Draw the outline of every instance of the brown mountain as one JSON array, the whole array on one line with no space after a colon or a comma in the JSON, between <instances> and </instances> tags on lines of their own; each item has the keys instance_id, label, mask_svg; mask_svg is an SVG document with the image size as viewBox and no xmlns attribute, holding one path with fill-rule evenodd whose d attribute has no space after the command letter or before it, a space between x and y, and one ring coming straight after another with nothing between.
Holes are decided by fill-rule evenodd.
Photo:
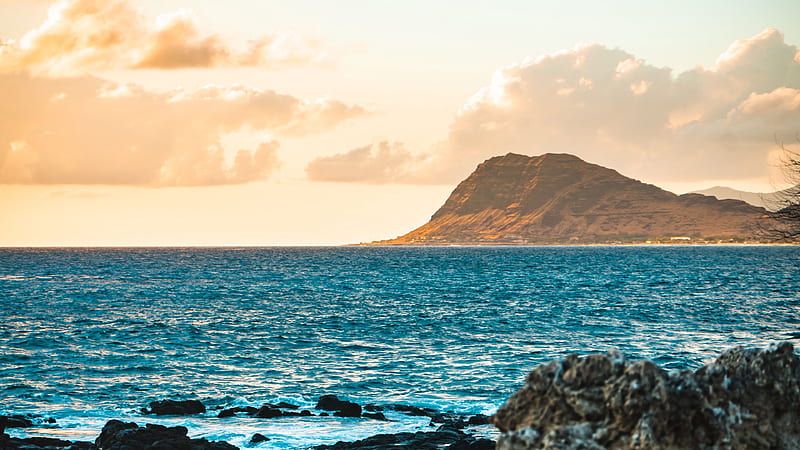
<instances>
[{"instance_id":1,"label":"brown mountain","mask_svg":"<svg viewBox=\"0 0 800 450\"><path fill-rule=\"evenodd\" d=\"M479 165L474 172L457 186L445 203L432 217L428 223L402 236L375 244L451 244L590 243L665 241L707 241L752 239L757 221L765 216L765 210L738 200L722 200L698 194L677 195L659 188L621 175L617 171L586 162L570 154L549 154L533 157L510 153L504 156L492 158Z\"/></svg>"}]
</instances>

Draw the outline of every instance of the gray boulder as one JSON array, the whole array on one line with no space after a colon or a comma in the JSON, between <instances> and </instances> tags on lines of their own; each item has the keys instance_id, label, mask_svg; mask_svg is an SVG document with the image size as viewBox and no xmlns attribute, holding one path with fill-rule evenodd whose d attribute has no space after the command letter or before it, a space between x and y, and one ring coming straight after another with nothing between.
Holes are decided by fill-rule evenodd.
<instances>
[{"instance_id":1,"label":"gray boulder","mask_svg":"<svg viewBox=\"0 0 800 450\"><path fill-rule=\"evenodd\" d=\"M666 372L650 361L628 361L617 351L580 357L574 355L539 366L528 376L525 385L502 406L491 420L501 433L497 443L497 449L706 449L749 448L800 449L800 362L791 344L783 343L763 350L736 348L723 352L714 362L695 371Z\"/></svg>"}]
</instances>

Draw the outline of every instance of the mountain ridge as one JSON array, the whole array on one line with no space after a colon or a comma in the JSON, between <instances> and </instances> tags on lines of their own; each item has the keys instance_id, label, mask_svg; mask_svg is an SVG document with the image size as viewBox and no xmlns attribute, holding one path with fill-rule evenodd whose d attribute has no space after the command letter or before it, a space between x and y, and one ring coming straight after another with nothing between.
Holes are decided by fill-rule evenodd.
<instances>
[{"instance_id":1,"label":"mountain ridge","mask_svg":"<svg viewBox=\"0 0 800 450\"><path fill-rule=\"evenodd\" d=\"M625 176L615 170L587 162L571 154L551 153L535 156L508 153L485 160L467 178L460 182L442 206L432 216L429 222L406 234L393 239L372 243L386 245L466 244L638 243L672 241L676 239L709 242L741 242L754 239L757 221L766 214L766 210L738 200L722 200L694 193L679 195Z\"/></svg>"},{"instance_id":2,"label":"mountain ridge","mask_svg":"<svg viewBox=\"0 0 800 450\"><path fill-rule=\"evenodd\" d=\"M741 200L752 205L762 207L770 211L776 211L787 205L784 202L798 187L771 192L752 192L740 190L724 186L713 186L713 187L691 192L694 193L715 197L720 200L727 199L732 199Z\"/></svg>"}]
</instances>

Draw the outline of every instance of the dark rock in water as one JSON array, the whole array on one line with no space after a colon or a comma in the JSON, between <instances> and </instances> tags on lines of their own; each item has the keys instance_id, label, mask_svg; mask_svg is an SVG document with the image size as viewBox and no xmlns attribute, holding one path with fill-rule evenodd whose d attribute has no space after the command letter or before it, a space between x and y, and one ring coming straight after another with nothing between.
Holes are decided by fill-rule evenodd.
<instances>
[{"instance_id":1,"label":"dark rock in water","mask_svg":"<svg viewBox=\"0 0 800 450\"><path fill-rule=\"evenodd\" d=\"M300 408L298 407L300 406L291 404L284 402L280 402L274 407L285 409L291 409L295 410Z\"/></svg>"},{"instance_id":2,"label":"dark rock in water","mask_svg":"<svg viewBox=\"0 0 800 450\"><path fill-rule=\"evenodd\" d=\"M384 411L384 407L374 404L375 403L371 403L364 406L364 410L368 411L369 412L380 412Z\"/></svg>"},{"instance_id":3,"label":"dark rock in water","mask_svg":"<svg viewBox=\"0 0 800 450\"><path fill-rule=\"evenodd\" d=\"M339 405L343 402L337 398L337 396L329 394L319 397L319 398L315 408L319 410L334 411L339 409Z\"/></svg>"},{"instance_id":4,"label":"dark rock in water","mask_svg":"<svg viewBox=\"0 0 800 450\"><path fill-rule=\"evenodd\" d=\"M258 410L254 416L258 418L273 418L280 417L284 414L279 409L275 408L270 405L265 405Z\"/></svg>"},{"instance_id":5,"label":"dark rock in water","mask_svg":"<svg viewBox=\"0 0 800 450\"><path fill-rule=\"evenodd\" d=\"M249 442L251 444L256 444L262 442L268 441L271 440L267 437L259 433L255 433L251 438Z\"/></svg>"},{"instance_id":6,"label":"dark rock in water","mask_svg":"<svg viewBox=\"0 0 800 450\"><path fill-rule=\"evenodd\" d=\"M437 449L488 450L494 449L494 442L489 440L475 438L457 430L443 427L434 432L401 433L395 434L381 434L353 442L338 442L333 445L324 445L312 447L316 450L348 450L352 449L367 450L396 450L400 449L417 450ZM487 442L492 446L486 446Z\"/></svg>"},{"instance_id":7,"label":"dark rock in water","mask_svg":"<svg viewBox=\"0 0 800 450\"><path fill-rule=\"evenodd\" d=\"M422 416L433 417L437 414L440 414L437 410L429 408L422 408L414 406L409 405L397 404L387 406L391 409L396 411L405 413L412 416Z\"/></svg>"},{"instance_id":8,"label":"dark rock in water","mask_svg":"<svg viewBox=\"0 0 800 450\"><path fill-rule=\"evenodd\" d=\"M229 409L225 409L219 412L217 416L219 418L235 417L236 412L233 408Z\"/></svg>"},{"instance_id":9,"label":"dark rock in water","mask_svg":"<svg viewBox=\"0 0 800 450\"><path fill-rule=\"evenodd\" d=\"M168 428L160 425L147 424L144 428L134 423L126 423L116 420L111 420L104 427L95 442L96 446L102 450L238 450L238 448L225 442L212 442L205 439L191 439L187 436L188 428L180 426Z\"/></svg>"},{"instance_id":10,"label":"dark rock in water","mask_svg":"<svg viewBox=\"0 0 800 450\"><path fill-rule=\"evenodd\" d=\"M496 446L495 441L486 438L483 438L472 441L462 440L450 445L447 450L495 450Z\"/></svg>"},{"instance_id":11,"label":"dark rock in water","mask_svg":"<svg viewBox=\"0 0 800 450\"><path fill-rule=\"evenodd\" d=\"M28 428L34 426L33 420L32 420L35 416L13 415L9 416L0 416L0 432L2 432L2 428Z\"/></svg>"},{"instance_id":12,"label":"dark rock in water","mask_svg":"<svg viewBox=\"0 0 800 450\"><path fill-rule=\"evenodd\" d=\"M361 417L362 410L361 406L355 403L350 402L346 402L347 404L340 410L335 412L333 416L344 417L355 417L353 418Z\"/></svg>"},{"instance_id":13,"label":"dark rock in water","mask_svg":"<svg viewBox=\"0 0 800 450\"><path fill-rule=\"evenodd\" d=\"M251 407L233 407L235 408L230 408L222 410L217 416L219 418L223 418L232 417L236 415L234 414L241 413L246 413L250 415L255 415L259 410L259 408Z\"/></svg>"},{"instance_id":14,"label":"dark rock in water","mask_svg":"<svg viewBox=\"0 0 800 450\"><path fill-rule=\"evenodd\" d=\"M20 438L11 438L8 434L0 433L0 450L22 449L27 450L64 450L95 449L94 445L89 442L72 442L59 439L42 437Z\"/></svg>"},{"instance_id":15,"label":"dark rock in water","mask_svg":"<svg viewBox=\"0 0 800 450\"><path fill-rule=\"evenodd\" d=\"M367 412L362 414L363 417L367 418L376 419L374 420L388 421L388 420L383 413L377 412L379 413L371 413Z\"/></svg>"},{"instance_id":16,"label":"dark rock in water","mask_svg":"<svg viewBox=\"0 0 800 450\"><path fill-rule=\"evenodd\" d=\"M327 417L331 415L325 412L319 414L320 417Z\"/></svg>"},{"instance_id":17,"label":"dark rock in water","mask_svg":"<svg viewBox=\"0 0 800 450\"><path fill-rule=\"evenodd\" d=\"M68 441L54 438L38 437L32 437L30 438L22 439L26 444L34 446L41 447L45 448L50 447L60 448L69 447L73 445L72 441Z\"/></svg>"},{"instance_id":18,"label":"dark rock in water","mask_svg":"<svg viewBox=\"0 0 800 450\"><path fill-rule=\"evenodd\" d=\"M206 408L199 400L192 400L176 401L167 399L165 400L150 402L150 410L143 410L143 413L147 414L164 415L188 415L204 413L206 412Z\"/></svg>"},{"instance_id":19,"label":"dark rock in water","mask_svg":"<svg viewBox=\"0 0 800 450\"><path fill-rule=\"evenodd\" d=\"M303 410L300 412L300 416L307 417L313 416L315 415L308 410Z\"/></svg>"},{"instance_id":20,"label":"dark rock in water","mask_svg":"<svg viewBox=\"0 0 800 450\"><path fill-rule=\"evenodd\" d=\"M361 417L362 407L356 403L341 400L334 395L322 395L317 402L316 409L330 411L335 411L334 415L341 417Z\"/></svg>"},{"instance_id":21,"label":"dark rock in water","mask_svg":"<svg viewBox=\"0 0 800 450\"><path fill-rule=\"evenodd\" d=\"M628 361L617 351L580 358L574 355L539 366L527 376L526 384L493 416L492 422L502 433L497 444L498 449L579 449L627 448L650 449L673 448L798 448L800 441L800 360L788 342L764 350L736 348L724 352L712 363L697 370L668 373L649 361Z\"/></svg>"},{"instance_id":22,"label":"dark rock in water","mask_svg":"<svg viewBox=\"0 0 800 450\"><path fill-rule=\"evenodd\" d=\"M468 424L471 425L483 425L490 424L490 417L482 414L478 414L474 416L473 416L468 419Z\"/></svg>"}]
</instances>

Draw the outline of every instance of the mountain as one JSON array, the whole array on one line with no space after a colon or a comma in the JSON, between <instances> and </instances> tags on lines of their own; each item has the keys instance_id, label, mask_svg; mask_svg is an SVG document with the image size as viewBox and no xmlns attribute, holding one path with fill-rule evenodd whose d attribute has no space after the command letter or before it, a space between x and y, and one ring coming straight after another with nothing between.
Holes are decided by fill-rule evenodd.
<instances>
[{"instance_id":1,"label":"mountain","mask_svg":"<svg viewBox=\"0 0 800 450\"><path fill-rule=\"evenodd\" d=\"M766 193L756 193L738 190L728 187L720 186L716 186L711 188L692 192L694 193L716 197L721 200L726 199L732 199L741 200L753 205L765 208L769 211L775 211L780 209L786 205L782 203L792 191L791 189L781 191Z\"/></svg>"},{"instance_id":2,"label":"mountain","mask_svg":"<svg viewBox=\"0 0 800 450\"><path fill-rule=\"evenodd\" d=\"M721 200L699 194L678 195L624 176L614 170L588 163L573 155L550 153L533 157L510 153L486 161L457 186L445 203L432 217L428 223L400 237L374 243L386 245L417 244L510 244L541 243L610 243L627 242L742 241L753 237L756 222L765 215L765 210L738 200Z\"/></svg>"}]
</instances>

